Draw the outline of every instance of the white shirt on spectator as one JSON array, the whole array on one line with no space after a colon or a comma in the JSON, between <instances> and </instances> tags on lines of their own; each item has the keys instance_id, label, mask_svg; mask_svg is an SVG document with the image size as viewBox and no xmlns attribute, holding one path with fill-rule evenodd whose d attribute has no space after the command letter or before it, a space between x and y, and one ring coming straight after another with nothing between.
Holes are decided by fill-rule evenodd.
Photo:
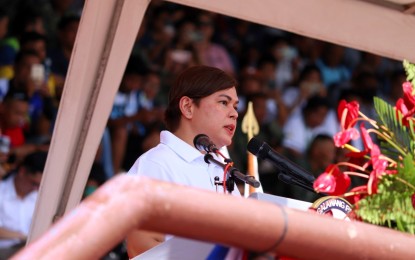
<instances>
[{"instance_id":1,"label":"white shirt on spectator","mask_svg":"<svg viewBox=\"0 0 415 260\"><path fill-rule=\"evenodd\" d=\"M0 182L0 227L11 230L20 232L28 236L38 194L37 190L32 192L23 198L19 197L16 192L14 182L14 176L12 176ZM16 239L0 239L0 248L7 248L19 243L20 241Z\"/></svg>"},{"instance_id":2,"label":"white shirt on spectator","mask_svg":"<svg viewBox=\"0 0 415 260\"><path fill-rule=\"evenodd\" d=\"M306 126L301 112L301 109L297 109L288 119L285 125L283 130L284 134L283 146L289 148L298 152L304 154L310 143L315 136L319 134L325 134L330 136L334 136L340 129L336 114L333 110L329 110L325 119L322 124L314 128L310 128Z\"/></svg>"}]
</instances>

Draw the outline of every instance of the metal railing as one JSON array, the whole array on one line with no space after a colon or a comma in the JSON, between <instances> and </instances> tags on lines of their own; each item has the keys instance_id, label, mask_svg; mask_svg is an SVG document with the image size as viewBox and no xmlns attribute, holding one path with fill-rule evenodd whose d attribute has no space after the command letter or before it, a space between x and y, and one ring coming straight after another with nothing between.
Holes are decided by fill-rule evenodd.
<instances>
[{"instance_id":1,"label":"metal railing","mask_svg":"<svg viewBox=\"0 0 415 260\"><path fill-rule=\"evenodd\" d=\"M15 255L12 259L97 259L124 239L129 232L136 228L164 233L241 248L258 252L276 252L281 255L303 259L414 259L415 237L408 234L356 221L343 221L309 212L304 212L265 202L214 193L140 177L123 175L115 177L104 185L72 211L56 223L43 235Z\"/></svg>"}]
</instances>

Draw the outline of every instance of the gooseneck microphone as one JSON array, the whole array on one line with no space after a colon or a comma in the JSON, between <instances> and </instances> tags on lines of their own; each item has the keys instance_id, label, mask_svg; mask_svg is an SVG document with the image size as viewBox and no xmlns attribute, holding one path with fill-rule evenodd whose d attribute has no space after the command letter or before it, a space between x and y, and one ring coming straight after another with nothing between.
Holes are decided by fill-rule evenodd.
<instances>
[{"instance_id":1,"label":"gooseneck microphone","mask_svg":"<svg viewBox=\"0 0 415 260\"><path fill-rule=\"evenodd\" d=\"M260 186L260 182L256 180L251 176L246 175L242 173L236 168L232 166L232 167L229 168L228 171L232 177L234 177L244 182L245 183L254 187L257 188ZM213 158L214 157L210 154L206 154L204 158L205 162L209 163L212 162L221 167L224 169L226 168L226 164L224 164Z\"/></svg>"},{"instance_id":2,"label":"gooseneck microphone","mask_svg":"<svg viewBox=\"0 0 415 260\"><path fill-rule=\"evenodd\" d=\"M203 134L198 134L194 139L193 141L194 145L198 150L203 151L210 153L211 152L216 153L218 152L218 148L216 146L210 139L207 135Z\"/></svg>"},{"instance_id":3,"label":"gooseneck microphone","mask_svg":"<svg viewBox=\"0 0 415 260\"><path fill-rule=\"evenodd\" d=\"M234 179L236 178L242 181L247 184L257 188L260 186L260 182L254 179L253 176L249 176L242 173L236 168L229 164L233 161L225 157L221 154L219 150L216 146L210 139L207 135L203 134L198 134L193 141L195 147L200 151L205 151L206 153L204 157L205 162L209 164L213 163L221 167L227 171L228 179L226 182L226 187L229 192L232 192L234 188ZM214 153L223 157L226 163L226 164L219 161L215 159L211 153Z\"/></svg>"},{"instance_id":4,"label":"gooseneck microphone","mask_svg":"<svg viewBox=\"0 0 415 260\"><path fill-rule=\"evenodd\" d=\"M301 187L314 192L313 183L315 179L313 175L312 175L302 168L283 156L279 154L274 150L266 143L262 142L255 138L253 138L248 142L247 149L248 151L258 157L258 158L268 160L273 163L280 172L280 179L287 183L294 184L301 186Z\"/></svg>"}]
</instances>

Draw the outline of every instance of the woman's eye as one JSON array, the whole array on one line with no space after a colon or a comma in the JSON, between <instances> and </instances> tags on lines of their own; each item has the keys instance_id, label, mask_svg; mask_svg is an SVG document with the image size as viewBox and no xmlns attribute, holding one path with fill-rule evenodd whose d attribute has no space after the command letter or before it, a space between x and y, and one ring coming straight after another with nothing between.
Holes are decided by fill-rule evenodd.
<instances>
[{"instance_id":1,"label":"woman's eye","mask_svg":"<svg viewBox=\"0 0 415 260\"><path fill-rule=\"evenodd\" d=\"M228 101L220 101L218 102L224 105L227 105L228 103Z\"/></svg>"}]
</instances>

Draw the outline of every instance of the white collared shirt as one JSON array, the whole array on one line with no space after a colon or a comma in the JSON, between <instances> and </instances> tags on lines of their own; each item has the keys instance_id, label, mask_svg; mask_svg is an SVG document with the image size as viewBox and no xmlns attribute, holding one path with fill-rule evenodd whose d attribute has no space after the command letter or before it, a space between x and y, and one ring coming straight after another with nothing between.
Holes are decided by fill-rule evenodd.
<instances>
[{"instance_id":1,"label":"white collared shirt","mask_svg":"<svg viewBox=\"0 0 415 260\"><path fill-rule=\"evenodd\" d=\"M7 179L0 182L0 227L15 231L17 231L27 235L30 231L30 227L38 193L37 191L34 191L22 198L18 196L15 189L14 180L15 176L12 176ZM15 239L0 239L0 248L9 247L20 242L19 240Z\"/></svg>"},{"instance_id":2,"label":"white collared shirt","mask_svg":"<svg viewBox=\"0 0 415 260\"><path fill-rule=\"evenodd\" d=\"M162 131L160 135L160 144L140 156L129 171L128 174L135 175L145 176L160 180L207 190L216 191L223 193L223 186L216 187L214 177L219 177L219 182L222 182L224 175L224 168L213 163L208 164L204 160L204 155L194 147L188 144L168 131ZM235 184L235 188L232 194L236 195L240 194ZM213 155L218 161L223 162L223 159Z\"/></svg>"}]
</instances>

